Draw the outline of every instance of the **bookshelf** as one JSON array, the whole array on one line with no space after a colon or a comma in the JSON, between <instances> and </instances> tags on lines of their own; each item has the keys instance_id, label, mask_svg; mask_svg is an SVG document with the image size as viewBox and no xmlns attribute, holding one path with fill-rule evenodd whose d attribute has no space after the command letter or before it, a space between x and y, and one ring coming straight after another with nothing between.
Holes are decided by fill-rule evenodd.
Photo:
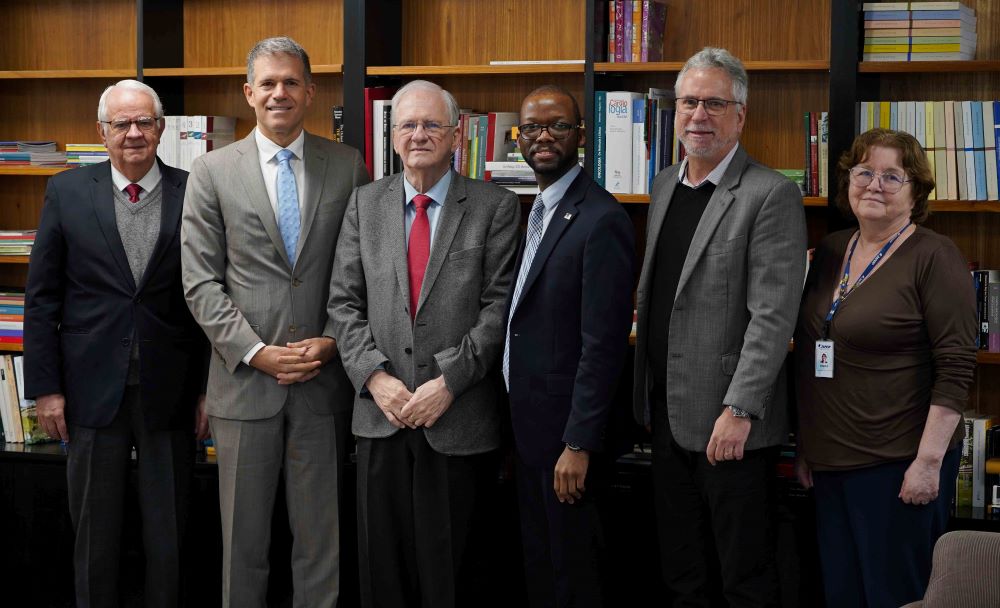
<instances>
[{"instance_id":1,"label":"bookshelf","mask_svg":"<svg viewBox=\"0 0 1000 608\"><path fill-rule=\"evenodd\" d=\"M724 46L743 60L751 79L747 123L741 142L753 157L776 168L802 166L803 112L830 111L830 169L855 136L855 103L860 100L993 99L1000 88L1000 6L985 0L966 0L978 16L978 55L975 61L894 63L860 61L861 20L855 3L826 0L792 3L781 0L722 0L712 3L668 0L664 61L649 63L606 63L596 23L607 18L608 0L318 0L215 2L208 0L43 0L0 4L0 19L11 33L0 41L0 139L55 139L59 144L94 141L94 111L100 91L117 79L137 76L159 91L169 114L236 115L238 138L250 132L255 119L242 94L245 55L253 43L266 36L288 34L310 51L317 91L305 128L329 137L331 106L345 105L345 117L362 117L364 86L397 85L414 78L431 79L454 93L461 106L484 111L515 110L529 90L546 83L562 84L580 100L587 125L593 125L593 91L670 88L685 59L705 45ZM968 257L984 267L1000 267L1000 201L943 201L933 201L930 227L951 237ZM0 229L36 227L47 178L63 168L4 167L0 169ZM811 244L845 224L833 205L837 184L830 180L830 198L804 197ZM619 195L641 235L644 231L649 195ZM983 355L977 387L1000 396L1000 374L990 373L1000 357ZM0 284L23 284L27 272L24 259L0 260ZM362 148L362 120L345 120L345 140ZM979 408L1000 413L1000 397L976 400ZM544 62L518 65L489 65L492 60ZM86 27L86 48L77 43Z\"/></svg>"}]
</instances>

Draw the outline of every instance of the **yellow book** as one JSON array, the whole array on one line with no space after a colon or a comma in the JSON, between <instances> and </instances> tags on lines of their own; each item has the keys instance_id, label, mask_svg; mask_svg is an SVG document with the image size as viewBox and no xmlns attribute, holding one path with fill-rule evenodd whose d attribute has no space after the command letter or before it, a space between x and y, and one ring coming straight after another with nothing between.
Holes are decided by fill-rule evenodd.
<instances>
[{"instance_id":1,"label":"yellow book","mask_svg":"<svg viewBox=\"0 0 1000 608\"><path fill-rule=\"evenodd\" d=\"M916 102L925 104L925 131L926 153L929 165L931 171L931 175L935 175L935 165L934 150L936 145L934 135L934 119L933 102ZM936 188L929 193L928 200L937 200Z\"/></svg>"},{"instance_id":2,"label":"yellow book","mask_svg":"<svg viewBox=\"0 0 1000 608\"><path fill-rule=\"evenodd\" d=\"M968 49L968 45L963 50L963 45L959 43L940 43L938 44L917 44L913 45L903 44L865 44L863 48L863 53L885 53L900 52L904 53L908 52L913 53L950 52L962 52Z\"/></svg>"},{"instance_id":3,"label":"yellow book","mask_svg":"<svg viewBox=\"0 0 1000 608\"><path fill-rule=\"evenodd\" d=\"M881 101L879 104L879 128L890 129L891 125L891 102L887 101Z\"/></svg>"}]
</instances>

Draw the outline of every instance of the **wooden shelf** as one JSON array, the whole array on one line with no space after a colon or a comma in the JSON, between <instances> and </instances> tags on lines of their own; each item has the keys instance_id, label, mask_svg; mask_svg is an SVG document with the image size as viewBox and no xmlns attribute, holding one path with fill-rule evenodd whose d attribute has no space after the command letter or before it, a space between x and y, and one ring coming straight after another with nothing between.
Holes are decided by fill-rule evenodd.
<instances>
[{"instance_id":1,"label":"wooden shelf","mask_svg":"<svg viewBox=\"0 0 1000 608\"><path fill-rule=\"evenodd\" d=\"M114 79L135 78L137 74L136 69L96 69L92 70L46 70L0 71L0 79Z\"/></svg>"},{"instance_id":2,"label":"wooden shelf","mask_svg":"<svg viewBox=\"0 0 1000 608\"><path fill-rule=\"evenodd\" d=\"M584 73L584 64L544 63L546 64L484 65L440 65L404 66L369 66L365 72L370 76L409 76L432 75L513 75L536 74L565 73Z\"/></svg>"},{"instance_id":3,"label":"wooden shelf","mask_svg":"<svg viewBox=\"0 0 1000 608\"><path fill-rule=\"evenodd\" d=\"M23 344L15 343L0 343L0 351L13 352L23 352Z\"/></svg>"},{"instance_id":4,"label":"wooden shelf","mask_svg":"<svg viewBox=\"0 0 1000 608\"><path fill-rule=\"evenodd\" d=\"M931 200L930 207L932 212L946 213L957 212L989 212L993 213L1000 212L1000 201L972 201L950 200Z\"/></svg>"},{"instance_id":5,"label":"wooden shelf","mask_svg":"<svg viewBox=\"0 0 1000 608\"><path fill-rule=\"evenodd\" d=\"M650 202L650 196L647 194L614 194L615 198L622 203L647 204ZM827 207L827 197L803 197L803 205L806 207Z\"/></svg>"},{"instance_id":6,"label":"wooden shelf","mask_svg":"<svg viewBox=\"0 0 1000 608\"><path fill-rule=\"evenodd\" d=\"M862 73L936 73L949 74L957 72L1000 72L1000 60L969 60L967 61L935 61L899 62L859 62L858 71Z\"/></svg>"},{"instance_id":7,"label":"wooden shelf","mask_svg":"<svg viewBox=\"0 0 1000 608\"><path fill-rule=\"evenodd\" d=\"M30 257L26 255L0 255L0 264L28 264Z\"/></svg>"},{"instance_id":8,"label":"wooden shelf","mask_svg":"<svg viewBox=\"0 0 1000 608\"><path fill-rule=\"evenodd\" d=\"M747 72L790 71L794 72L811 71L827 72L831 68L828 60L795 60L793 61L749 61L743 63ZM682 68L685 62L643 62L629 63L595 62L594 67L595 72L679 72Z\"/></svg>"},{"instance_id":9,"label":"wooden shelf","mask_svg":"<svg viewBox=\"0 0 1000 608\"><path fill-rule=\"evenodd\" d=\"M70 167L49 167L27 166L2 166L0 169L0 175L23 176L51 176L70 169Z\"/></svg>"},{"instance_id":10,"label":"wooden shelf","mask_svg":"<svg viewBox=\"0 0 1000 608\"><path fill-rule=\"evenodd\" d=\"M180 68L149 68L143 70L144 76L155 77L200 77L223 76L245 76L247 72L246 66L234 66L230 67L202 67ZM312 74L343 74L343 64L323 64L310 66Z\"/></svg>"},{"instance_id":11,"label":"wooden shelf","mask_svg":"<svg viewBox=\"0 0 1000 608\"><path fill-rule=\"evenodd\" d=\"M1000 353L995 352L977 351L977 363L981 365L1000 365Z\"/></svg>"}]
</instances>

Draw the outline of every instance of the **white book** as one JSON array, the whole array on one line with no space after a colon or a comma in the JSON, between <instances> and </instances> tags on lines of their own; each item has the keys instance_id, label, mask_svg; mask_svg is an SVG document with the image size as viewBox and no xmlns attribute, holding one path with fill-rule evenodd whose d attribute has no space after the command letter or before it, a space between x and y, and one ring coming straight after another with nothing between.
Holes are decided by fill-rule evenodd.
<instances>
[{"instance_id":1,"label":"white book","mask_svg":"<svg viewBox=\"0 0 1000 608\"><path fill-rule=\"evenodd\" d=\"M13 361L15 372L15 382L16 380L18 398L20 402L25 402L24 391L24 381L23 360L23 356L19 355L13 355Z\"/></svg>"},{"instance_id":2,"label":"white book","mask_svg":"<svg viewBox=\"0 0 1000 608\"><path fill-rule=\"evenodd\" d=\"M828 197L828 171L829 149L828 141L829 139L829 123L828 112L821 112L818 127L819 142L818 155L818 160L819 196L824 197Z\"/></svg>"},{"instance_id":3,"label":"white book","mask_svg":"<svg viewBox=\"0 0 1000 608\"><path fill-rule=\"evenodd\" d=\"M374 181L386 176L384 169L385 154L387 153L384 144L384 132L383 117L384 109L387 105L391 105L391 100L373 100L373 118L372 122L373 136L373 163Z\"/></svg>"},{"instance_id":4,"label":"white book","mask_svg":"<svg viewBox=\"0 0 1000 608\"><path fill-rule=\"evenodd\" d=\"M995 201L1000 199L1000 188L998 188L997 163L997 158L995 146L995 126L993 107L994 105L992 101L976 102L982 104L983 123L985 150L986 177L987 183L987 199Z\"/></svg>"},{"instance_id":5,"label":"white book","mask_svg":"<svg viewBox=\"0 0 1000 608\"><path fill-rule=\"evenodd\" d=\"M643 98L642 94L624 91L610 91L606 93L605 132L605 163L606 167L605 188L612 193L631 193L632 177L632 152L633 138L632 115L632 100Z\"/></svg>"},{"instance_id":6,"label":"white book","mask_svg":"<svg viewBox=\"0 0 1000 608\"><path fill-rule=\"evenodd\" d=\"M963 196L963 200L977 200L976 174L973 129L974 126L971 105L971 101L961 101L963 121L964 138L965 144L964 149L966 172L966 189L968 193L967 198Z\"/></svg>"},{"instance_id":7,"label":"white book","mask_svg":"<svg viewBox=\"0 0 1000 608\"><path fill-rule=\"evenodd\" d=\"M934 116L933 102L923 102L925 122L925 136L926 144L925 149L932 175L935 176L935 183L936 181L937 171L935 165L936 161L934 148L935 150L937 144L935 139ZM929 195L929 200L935 200L938 198L937 193L937 183Z\"/></svg>"},{"instance_id":8,"label":"white book","mask_svg":"<svg viewBox=\"0 0 1000 608\"><path fill-rule=\"evenodd\" d=\"M925 102L914 102L914 110L915 116L914 118L915 136L922 147L926 149L926 133Z\"/></svg>"},{"instance_id":9,"label":"white book","mask_svg":"<svg viewBox=\"0 0 1000 608\"><path fill-rule=\"evenodd\" d=\"M648 167L644 137L645 121L645 105L644 100L633 102L632 115L632 174L631 193L636 194L646 194L646 175Z\"/></svg>"},{"instance_id":10,"label":"white book","mask_svg":"<svg viewBox=\"0 0 1000 608\"><path fill-rule=\"evenodd\" d=\"M4 355L0 360L0 392L2 392L2 398L11 428L11 434L6 436L8 442L23 443L24 439L20 416L20 407L10 395L17 394L11 392L8 386L14 379L9 377L4 359L9 355Z\"/></svg>"},{"instance_id":11,"label":"white book","mask_svg":"<svg viewBox=\"0 0 1000 608\"><path fill-rule=\"evenodd\" d=\"M986 449L986 432L992 425L992 418L987 416L978 416L972 419L973 427L973 449L972 504L973 508L985 506L985 462L987 458Z\"/></svg>"}]
</instances>

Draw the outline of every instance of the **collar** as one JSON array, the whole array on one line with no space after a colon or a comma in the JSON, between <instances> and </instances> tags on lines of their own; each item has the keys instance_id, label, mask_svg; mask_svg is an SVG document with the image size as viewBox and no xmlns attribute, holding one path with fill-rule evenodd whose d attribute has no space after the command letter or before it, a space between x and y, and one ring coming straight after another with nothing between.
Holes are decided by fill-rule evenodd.
<instances>
[{"instance_id":1,"label":"collar","mask_svg":"<svg viewBox=\"0 0 1000 608\"><path fill-rule=\"evenodd\" d=\"M696 188L702 185L706 182L710 182L716 186L720 184L724 175L730 164L739 146L738 142L730 151L708 175L700 184L694 184L689 181L686 174L688 161L686 157L682 162L678 176L678 181L683 184L692 188Z\"/></svg>"},{"instance_id":2,"label":"collar","mask_svg":"<svg viewBox=\"0 0 1000 608\"><path fill-rule=\"evenodd\" d=\"M283 148L262 134L259 129L254 128L254 137L258 150L259 156L267 162L271 162L275 160L275 155ZM285 148L289 150L293 153L295 158L300 160L304 158L304 143L305 131L303 128L298 137Z\"/></svg>"},{"instance_id":3,"label":"collar","mask_svg":"<svg viewBox=\"0 0 1000 608\"><path fill-rule=\"evenodd\" d=\"M158 161L154 161L153 165L147 173L137 182L145 193L149 193L158 185L161 180L161 173ZM117 190L122 191L132 182L127 178L111 163L111 174L114 185Z\"/></svg>"},{"instance_id":4,"label":"collar","mask_svg":"<svg viewBox=\"0 0 1000 608\"><path fill-rule=\"evenodd\" d=\"M570 186L579 174L581 170L580 164L575 164L567 172L554 183L541 192L544 206L547 212L555 208L565 195Z\"/></svg>"},{"instance_id":5,"label":"collar","mask_svg":"<svg viewBox=\"0 0 1000 608\"><path fill-rule=\"evenodd\" d=\"M427 195L437 204L443 206L449 190L452 179L452 170L448 170L436 183L423 194ZM408 205L417 194L421 194L411 185L403 174L404 192L405 196L404 205Z\"/></svg>"}]
</instances>

